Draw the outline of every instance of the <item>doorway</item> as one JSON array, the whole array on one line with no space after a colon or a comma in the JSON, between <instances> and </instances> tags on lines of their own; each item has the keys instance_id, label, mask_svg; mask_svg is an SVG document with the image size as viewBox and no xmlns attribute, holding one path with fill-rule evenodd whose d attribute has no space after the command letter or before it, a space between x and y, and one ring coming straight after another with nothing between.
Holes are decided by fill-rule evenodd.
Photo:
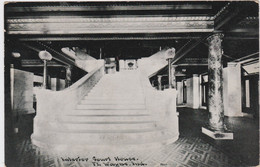
<instances>
[{"instance_id":1,"label":"doorway","mask_svg":"<svg viewBox=\"0 0 260 167\"><path fill-rule=\"evenodd\" d=\"M208 105L208 75L201 75L201 90L202 88L201 93L201 94L202 104L201 102L202 106L203 106L207 107Z\"/></svg>"},{"instance_id":2,"label":"doorway","mask_svg":"<svg viewBox=\"0 0 260 167\"><path fill-rule=\"evenodd\" d=\"M251 114L255 117L258 117L259 113L259 95L258 97L259 89L259 76L257 75L247 75L249 76L244 76L242 80L242 112Z\"/></svg>"}]
</instances>

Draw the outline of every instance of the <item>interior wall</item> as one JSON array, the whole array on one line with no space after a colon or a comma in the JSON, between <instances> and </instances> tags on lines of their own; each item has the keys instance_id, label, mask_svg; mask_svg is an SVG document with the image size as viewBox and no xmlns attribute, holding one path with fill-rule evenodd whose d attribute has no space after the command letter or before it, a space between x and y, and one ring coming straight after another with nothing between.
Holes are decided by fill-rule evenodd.
<instances>
[{"instance_id":1,"label":"interior wall","mask_svg":"<svg viewBox=\"0 0 260 167\"><path fill-rule=\"evenodd\" d=\"M224 110L224 114L227 116L232 116L234 117L239 116L243 116L242 109L242 96L241 77L241 67L239 63L228 63L228 67L224 68L223 71L223 96Z\"/></svg>"},{"instance_id":2,"label":"interior wall","mask_svg":"<svg viewBox=\"0 0 260 167\"><path fill-rule=\"evenodd\" d=\"M199 89L200 91L199 86L200 86L199 81L199 76L196 74L194 74L193 77L189 78L186 80L187 84L187 101L186 106L194 109L198 109L200 105L199 102L200 104L200 96Z\"/></svg>"},{"instance_id":3,"label":"interior wall","mask_svg":"<svg viewBox=\"0 0 260 167\"><path fill-rule=\"evenodd\" d=\"M63 79L55 78L51 78L51 90L56 91L62 90L65 89L65 80Z\"/></svg>"},{"instance_id":4,"label":"interior wall","mask_svg":"<svg viewBox=\"0 0 260 167\"><path fill-rule=\"evenodd\" d=\"M33 87L34 75L33 73L20 70L16 69L11 69L11 85L12 101L13 111L15 115L18 114L18 115L23 114L28 114L35 113L35 111L33 108Z\"/></svg>"},{"instance_id":5,"label":"interior wall","mask_svg":"<svg viewBox=\"0 0 260 167\"><path fill-rule=\"evenodd\" d=\"M193 107L194 109L198 109L200 106L200 91L199 93L200 89L200 85L199 76L196 74L194 74L193 77Z\"/></svg>"},{"instance_id":6,"label":"interior wall","mask_svg":"<svg viewBox=\"0 0 260 167\"><path fill-rule=\"evenodd\" d=\"M179 81L181 82L177 82L177 105L182 105L183 103L183 81Z\"/></svg>"},{"instance_id":7,"label":"interior wall","mask_svg":"<svg viewBox=\"0 0 260 167\"><path fill-rule=\"evenodd\" d=\"M187 101L186 105L187 107L191 107L192 109L193 105L193 78L188 78L187 80L186 78L186 82L187 86L186 84L187 96Z\"/></svg>"}]
</instances>

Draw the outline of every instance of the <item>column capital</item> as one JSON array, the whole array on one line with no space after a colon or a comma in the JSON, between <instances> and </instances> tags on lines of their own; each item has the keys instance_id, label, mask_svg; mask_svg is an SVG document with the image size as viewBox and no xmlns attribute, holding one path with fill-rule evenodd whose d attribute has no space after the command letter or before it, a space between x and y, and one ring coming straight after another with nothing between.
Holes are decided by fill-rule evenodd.
<instances>
[{"instance_id":1,"label":"column capital","mask_svg":"<svg viewBox=\"0 0 260 167\"><path fill-rule=\"evenodd\" d=\"M207 38L207 40L210 44L211 42L221 40L221 42L224 37L224 34L222 33L215 33L211 35Z\"/></svg>"}]
</instances>

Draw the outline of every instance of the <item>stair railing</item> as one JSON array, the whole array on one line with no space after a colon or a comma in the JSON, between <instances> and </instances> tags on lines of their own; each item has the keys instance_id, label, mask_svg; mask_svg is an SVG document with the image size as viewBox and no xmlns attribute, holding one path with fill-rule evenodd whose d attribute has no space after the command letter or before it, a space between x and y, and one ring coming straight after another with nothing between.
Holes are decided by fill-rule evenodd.
<instances>
[{"instance_id":1,"label":"stair railing","mask_svg":"<svg viewBox=\"0 0 260 167\"><path fill-rule=\"evenodd\" d=\"M54 117L54 115L58 115L62 113L71 113L75 108L77 104L95 85L102 77L104 74L104 61L102 60L98 60L97 63L97 67L91 71L79 80L69 87L63 90L59 91L55 91L44 89L39 89L35 92L36 94L37 104L36 119L38 116L38 119L44 116L44 119L58 119Z\"/></svg>"},{"instance_id":2,"label":"stair railing","mask_svg":"<svg viewBox=\"0 0 260 167\"><path fill-rule=\"evenodd\" d=\"M149 80L149 76L152 70L148 69L148 68L153 66L154 62L148 59L150 58L143 58L139 60L138 59L139 71L140 78L142 85L144 91L146 107L150 113L157 121L159 126L163 126L174 130L178 129L178 115L176 111L176 89L166 89L163 91L159 91L153 87L152 86Z\"/></svg>"}]
</instances>

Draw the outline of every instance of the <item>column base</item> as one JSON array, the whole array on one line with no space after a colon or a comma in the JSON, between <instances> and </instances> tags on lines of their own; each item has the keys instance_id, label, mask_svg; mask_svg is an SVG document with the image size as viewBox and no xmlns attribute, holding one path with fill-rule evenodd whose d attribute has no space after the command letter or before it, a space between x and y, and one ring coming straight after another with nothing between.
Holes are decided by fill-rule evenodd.
<instances>
[{"instance_id":1,"label":"column base","mask_svg":"<svg viewBox=\"0 0 260 167\"><path fill-rule=\"evenodd\" d=\"M234 139L233 134L232 132L225 132L219 131L215 131L202 127L202 133L203 133L208 136L214 139L215 140L232 140Z\"/></svg>"}]
</instances>

